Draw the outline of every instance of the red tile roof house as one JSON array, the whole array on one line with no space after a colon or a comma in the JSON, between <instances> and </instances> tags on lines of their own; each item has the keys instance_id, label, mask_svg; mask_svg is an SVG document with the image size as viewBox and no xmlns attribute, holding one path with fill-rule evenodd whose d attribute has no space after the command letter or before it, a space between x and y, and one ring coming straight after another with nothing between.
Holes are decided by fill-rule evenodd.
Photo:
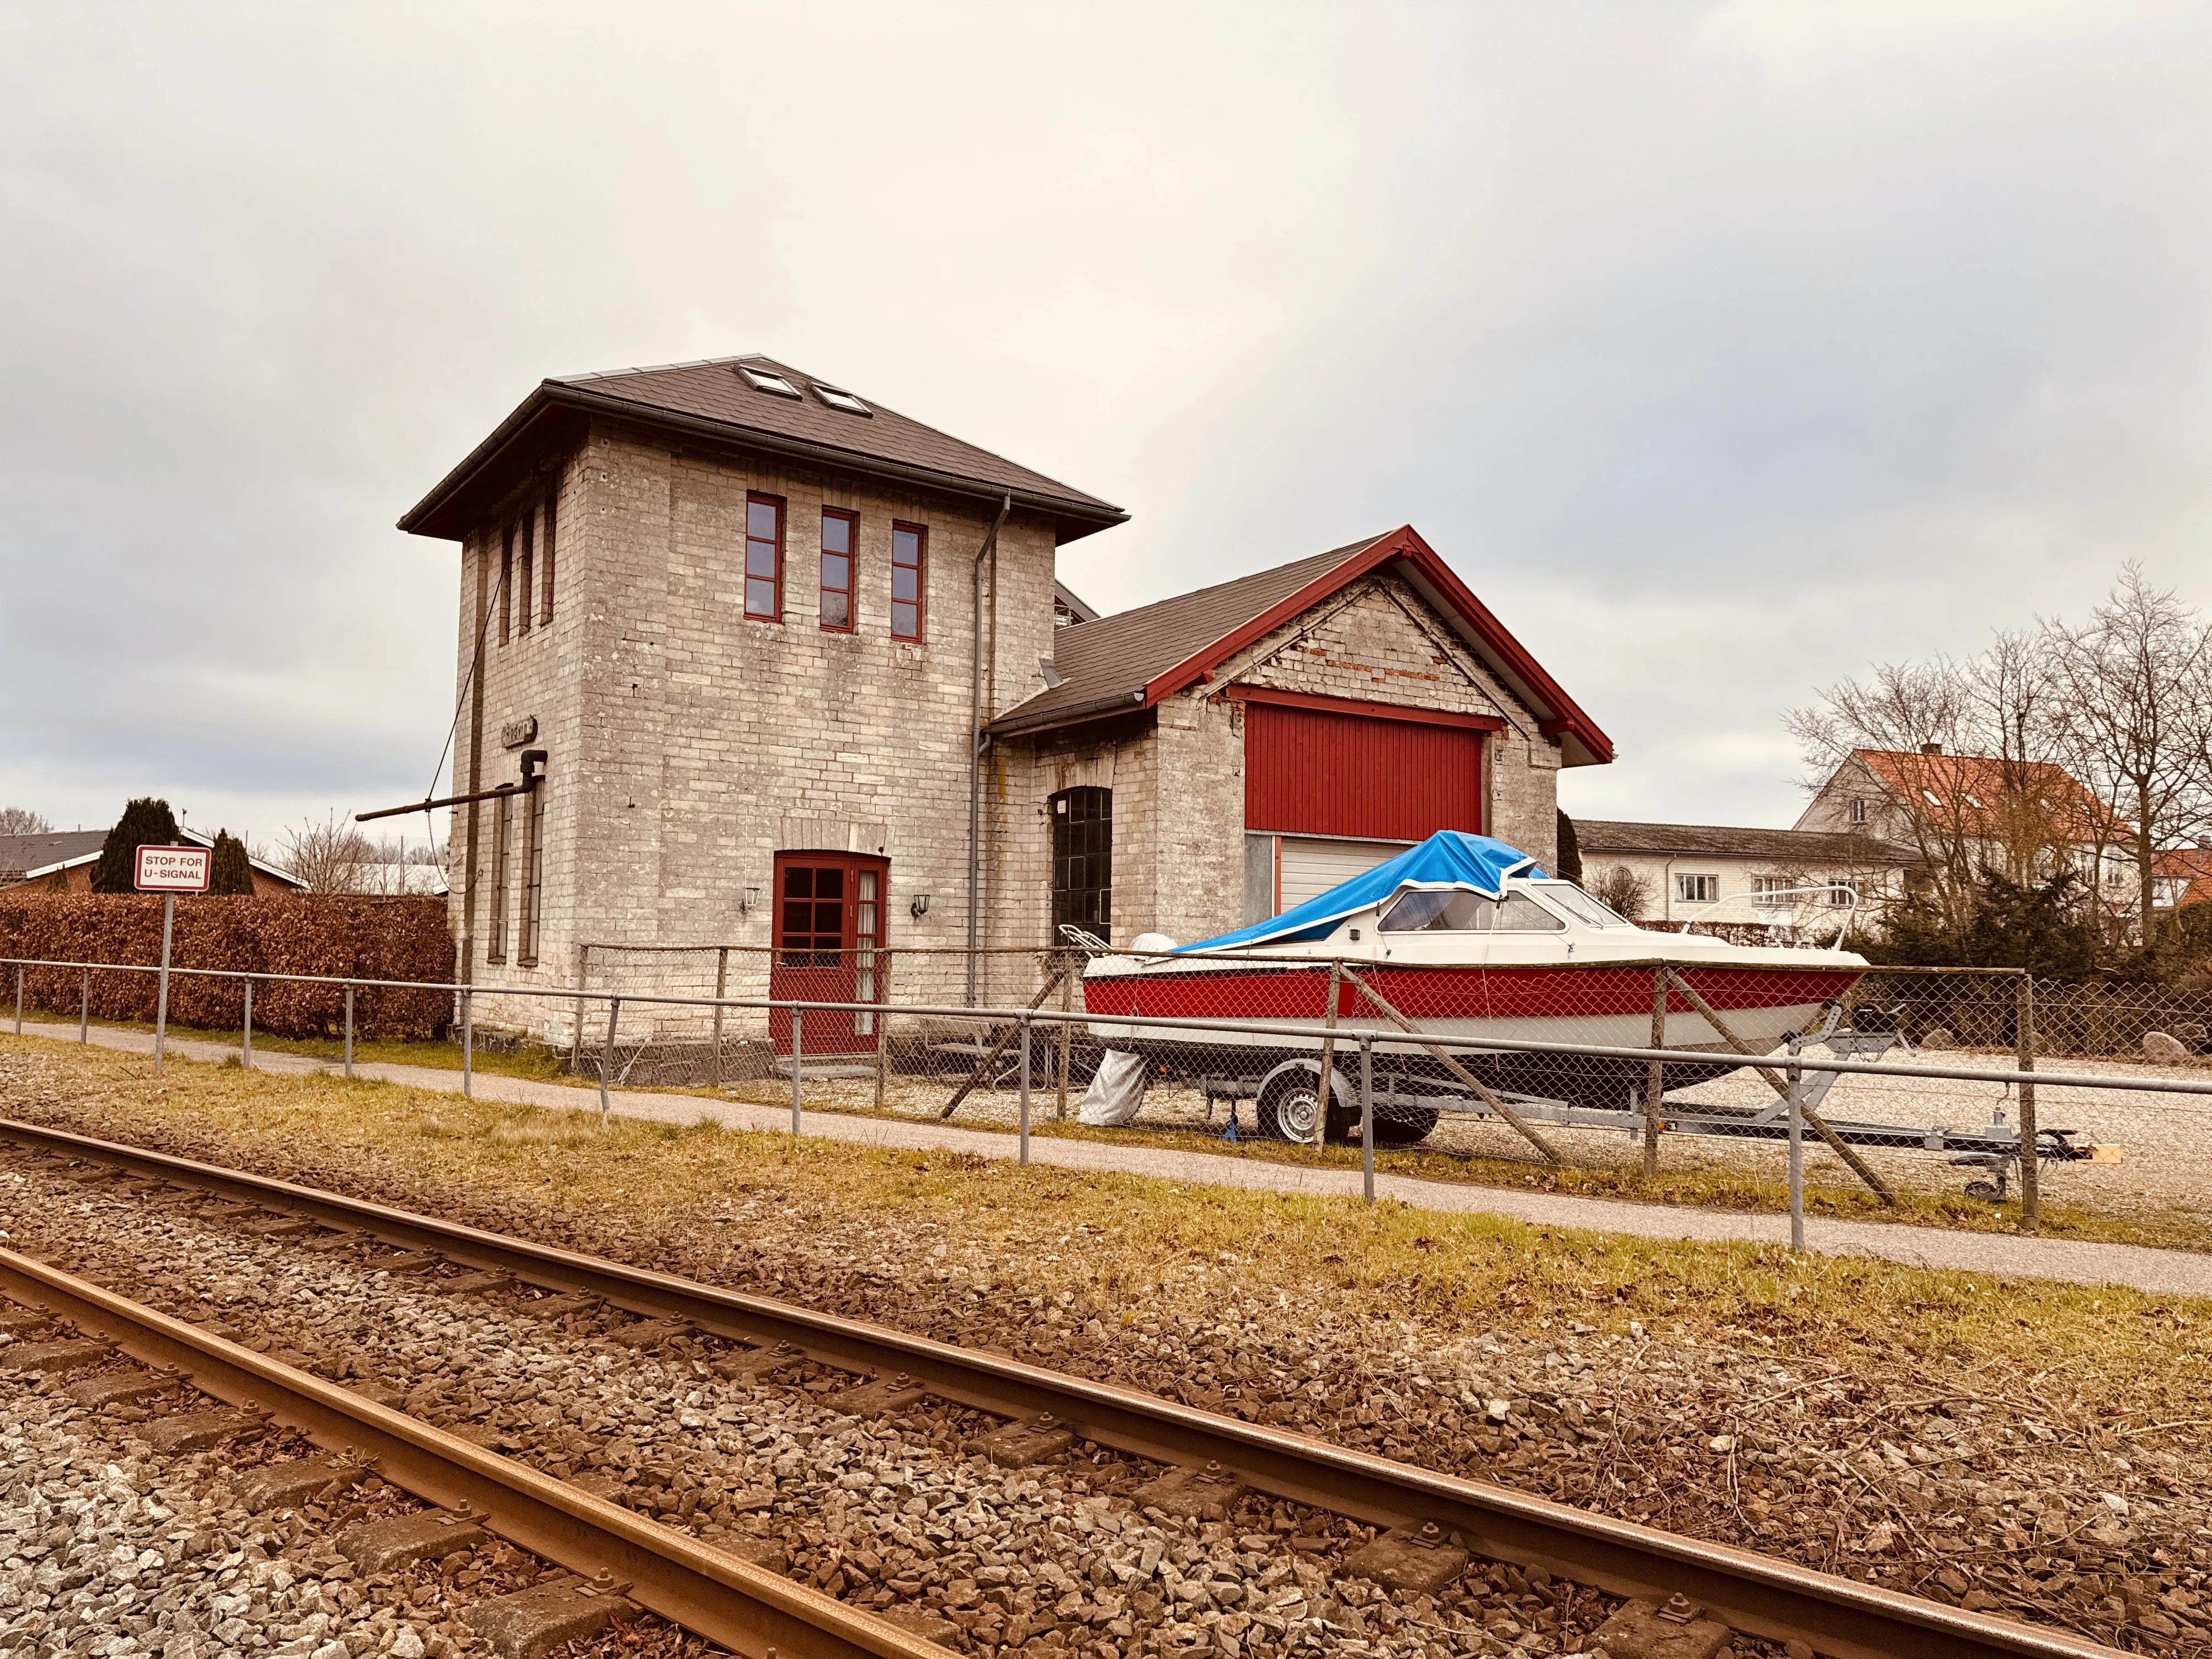
<instances>
[{"instance_id":1,"label":"red tile roof house","mask_svg":"<svg viewBox=\"0 0 2212 1659\"><path fill-rule=\"evenodd\" d=\"M0 895L59 890L74 893L90 892L92 871L106 838L107 830L95 830L0 838ZM250 860L256 896L281 896L299 891L301 884L285 872L257 860ZM179 830L184 843L212 848L213 838L187 829Z\"/></svg>"},{"instance_id":2,"label":"red tile roof house","mask_svg":"<svg viewBox=\"0 0 2212 1659\"><path fill-rule=\"evenodd\" d=\"M1551 860L1558 769L1610 761L1608 738L1410 526L1117 616L1094 617L1055 580L1057 547L1125 522L1123 510L769 358L753 356L545 380L400 523L404 530L459 543L457 793L515 778L521 754L542 750L543 782L532 793L456 808L448 864L461 972L478 985L574 986L586 945L726 945L786 950L1048 945L1066 921L1121 942L1149 930L1189 940L1273 912L1442 827L1488 831ZM961 957L900 957L890 992L900 1000L969 996ZM568 1012L479 996L477 1019L564 1036ZM1032 963L983 969L972 994L990 1002L1034 988ZM865 1015L807 1042L859 1053L874 1042Z\"/></svg>"}]
</instances>

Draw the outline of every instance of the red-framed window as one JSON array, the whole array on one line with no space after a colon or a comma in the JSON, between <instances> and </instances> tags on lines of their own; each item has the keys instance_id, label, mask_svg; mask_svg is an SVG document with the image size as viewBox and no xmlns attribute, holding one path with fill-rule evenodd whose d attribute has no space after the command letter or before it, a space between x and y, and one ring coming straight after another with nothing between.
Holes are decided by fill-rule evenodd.
<instances>
[{"instance_id":1,"label":"red-framed window","mask_svg":"<svg viewBox=\"0 0 2212 1659\"><path fill-rule=\"evenodd\" d=\"M924 526L895 522L892 526L890 632L894 639L919 641L923 636L926 597L927 531Z\"/></svg>"},{"instance_id":2,"label":"red-framed window","mask_svg":"<svg viewBox=\"0 0 2212 1659\"><path fill-rule=\"evenodd\" d=\"M779 622L782 620L782 595L785 503L781 498L749 493L746 509L744 614L748 618Z\"/></svg>"},{"instance_id":3,"label":"red-framed window","mask_svg":"<svg viewBox=\"0 0 2212 1659\"><path fill-rule=\"evenodd\" d=\"M857 514L842 509L824 508L822 514L820 539L820 627L826 631L852 632L854 625L854 574L857 550Z\"/></svg>"}]
</instances>

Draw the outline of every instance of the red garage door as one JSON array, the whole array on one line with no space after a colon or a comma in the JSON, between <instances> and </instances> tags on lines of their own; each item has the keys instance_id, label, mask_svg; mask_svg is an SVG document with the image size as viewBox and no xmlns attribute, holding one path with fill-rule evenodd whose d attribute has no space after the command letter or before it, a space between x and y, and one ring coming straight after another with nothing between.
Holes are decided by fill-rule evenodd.
<instances>
[{"instance_id":1,"label":"red garage door","mask_svg":"<svg viewBox=\"0 0 2212 1659\"><path fill-rule=\"evenodd\" d=\"M1245 709L1246 826L1250 830L1413 842L1444 828L1481 832L1483 730L1471 726L1254 701Z\"/></svg>"}]
</instances>

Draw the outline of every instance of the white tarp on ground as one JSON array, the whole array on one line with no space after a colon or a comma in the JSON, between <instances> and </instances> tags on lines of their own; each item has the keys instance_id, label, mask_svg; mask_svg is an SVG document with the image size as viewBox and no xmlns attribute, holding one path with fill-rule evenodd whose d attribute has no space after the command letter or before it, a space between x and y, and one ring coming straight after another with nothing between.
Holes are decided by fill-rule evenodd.
<instances>
[{"instance_id":1,"label":"white tarp on ground","mask_svg":"<svg viewBox=\"0 0 2212 1659\"><path fill-rule=\"evenodd\" d=\"M1141 1055L1109 1049L1104 1053L1078 1112L1080 1123L1098 1127L1122 1127L1134 1119L1141 1107L1148 1081L1146 1063Z\"/></svg>"}]
</instances>

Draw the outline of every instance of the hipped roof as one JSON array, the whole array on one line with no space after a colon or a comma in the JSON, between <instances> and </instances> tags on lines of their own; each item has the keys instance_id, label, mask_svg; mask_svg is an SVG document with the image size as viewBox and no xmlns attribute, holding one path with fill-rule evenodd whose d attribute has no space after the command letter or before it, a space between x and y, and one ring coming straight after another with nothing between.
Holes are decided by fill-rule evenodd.
<instances>
[{"instance_id":1,"label":"hipped roof","mask_svg":"<svg viewBox=\"0 0 2212 1659\"><path fill-rule=\"evenodd\" d=\"M2006 832L1999 810L2026 795L2053 815L2053 823L2070 842L2093 842L2115 832L2119 824L2096 797L2059 764L2040 762L2009 762L1993 757L1860 749L1854 755L1915 814L1939 812L1963 835L2001 840Z\"/></svg>"},{"instance_id":2,"label":"hipped roof","mask_svg":"<svg viewBox=\"0 0 2212 1659\"><path fill-rule=\"evenodd\" d=\"M1789 864L1910 866L1918 857L1913 848L1856 834L1729 826L1662 823L1577 818L1573 820L1577 847L1585 854L1735 857Z\"/></svg>"},{"instance_id":3,"label":"hipped roof","mask_svg":"<svg viewBox=\"0 0 2212 1659\"><path fill-rule=\"evenodd\" d=\"M403 532L457 540L469 533L482 514L526 476L539 459L575 442L592 415L617 417L686 436L770 453L830 469L969 497L994 509L1000 499L1054 520L1060 543L1126 521L1128 515L1119 507L889 409L864 394L766 356L753 355L686 363L555 377L544 380L473 451L398 522ZM780 376L799 390L796 398L759 390L738 369L758 368ZM817 386L859 398L869 412L852 413L823 402Z\"/></svg>"},{"instance_id":4,"label":"hipped roof","mask_svg":"<svg viewBox=\"0 0 2212 1659\"><path fill-rule=\"evenodd\" d=\"M1054 667L1066 683L1038 693L993 722L991 730L1005 735L1143 709L1206 678L1219 664L1369 573L1387 568L1407 580L1518 699L1536 714L1542 735L1560 738L1567 765L1605 763L1614 757L1611 741L1413 529L1409 525L1296 562L1115 615L1062 628L1054 635Z\"/></svg>"}]
</instances>

